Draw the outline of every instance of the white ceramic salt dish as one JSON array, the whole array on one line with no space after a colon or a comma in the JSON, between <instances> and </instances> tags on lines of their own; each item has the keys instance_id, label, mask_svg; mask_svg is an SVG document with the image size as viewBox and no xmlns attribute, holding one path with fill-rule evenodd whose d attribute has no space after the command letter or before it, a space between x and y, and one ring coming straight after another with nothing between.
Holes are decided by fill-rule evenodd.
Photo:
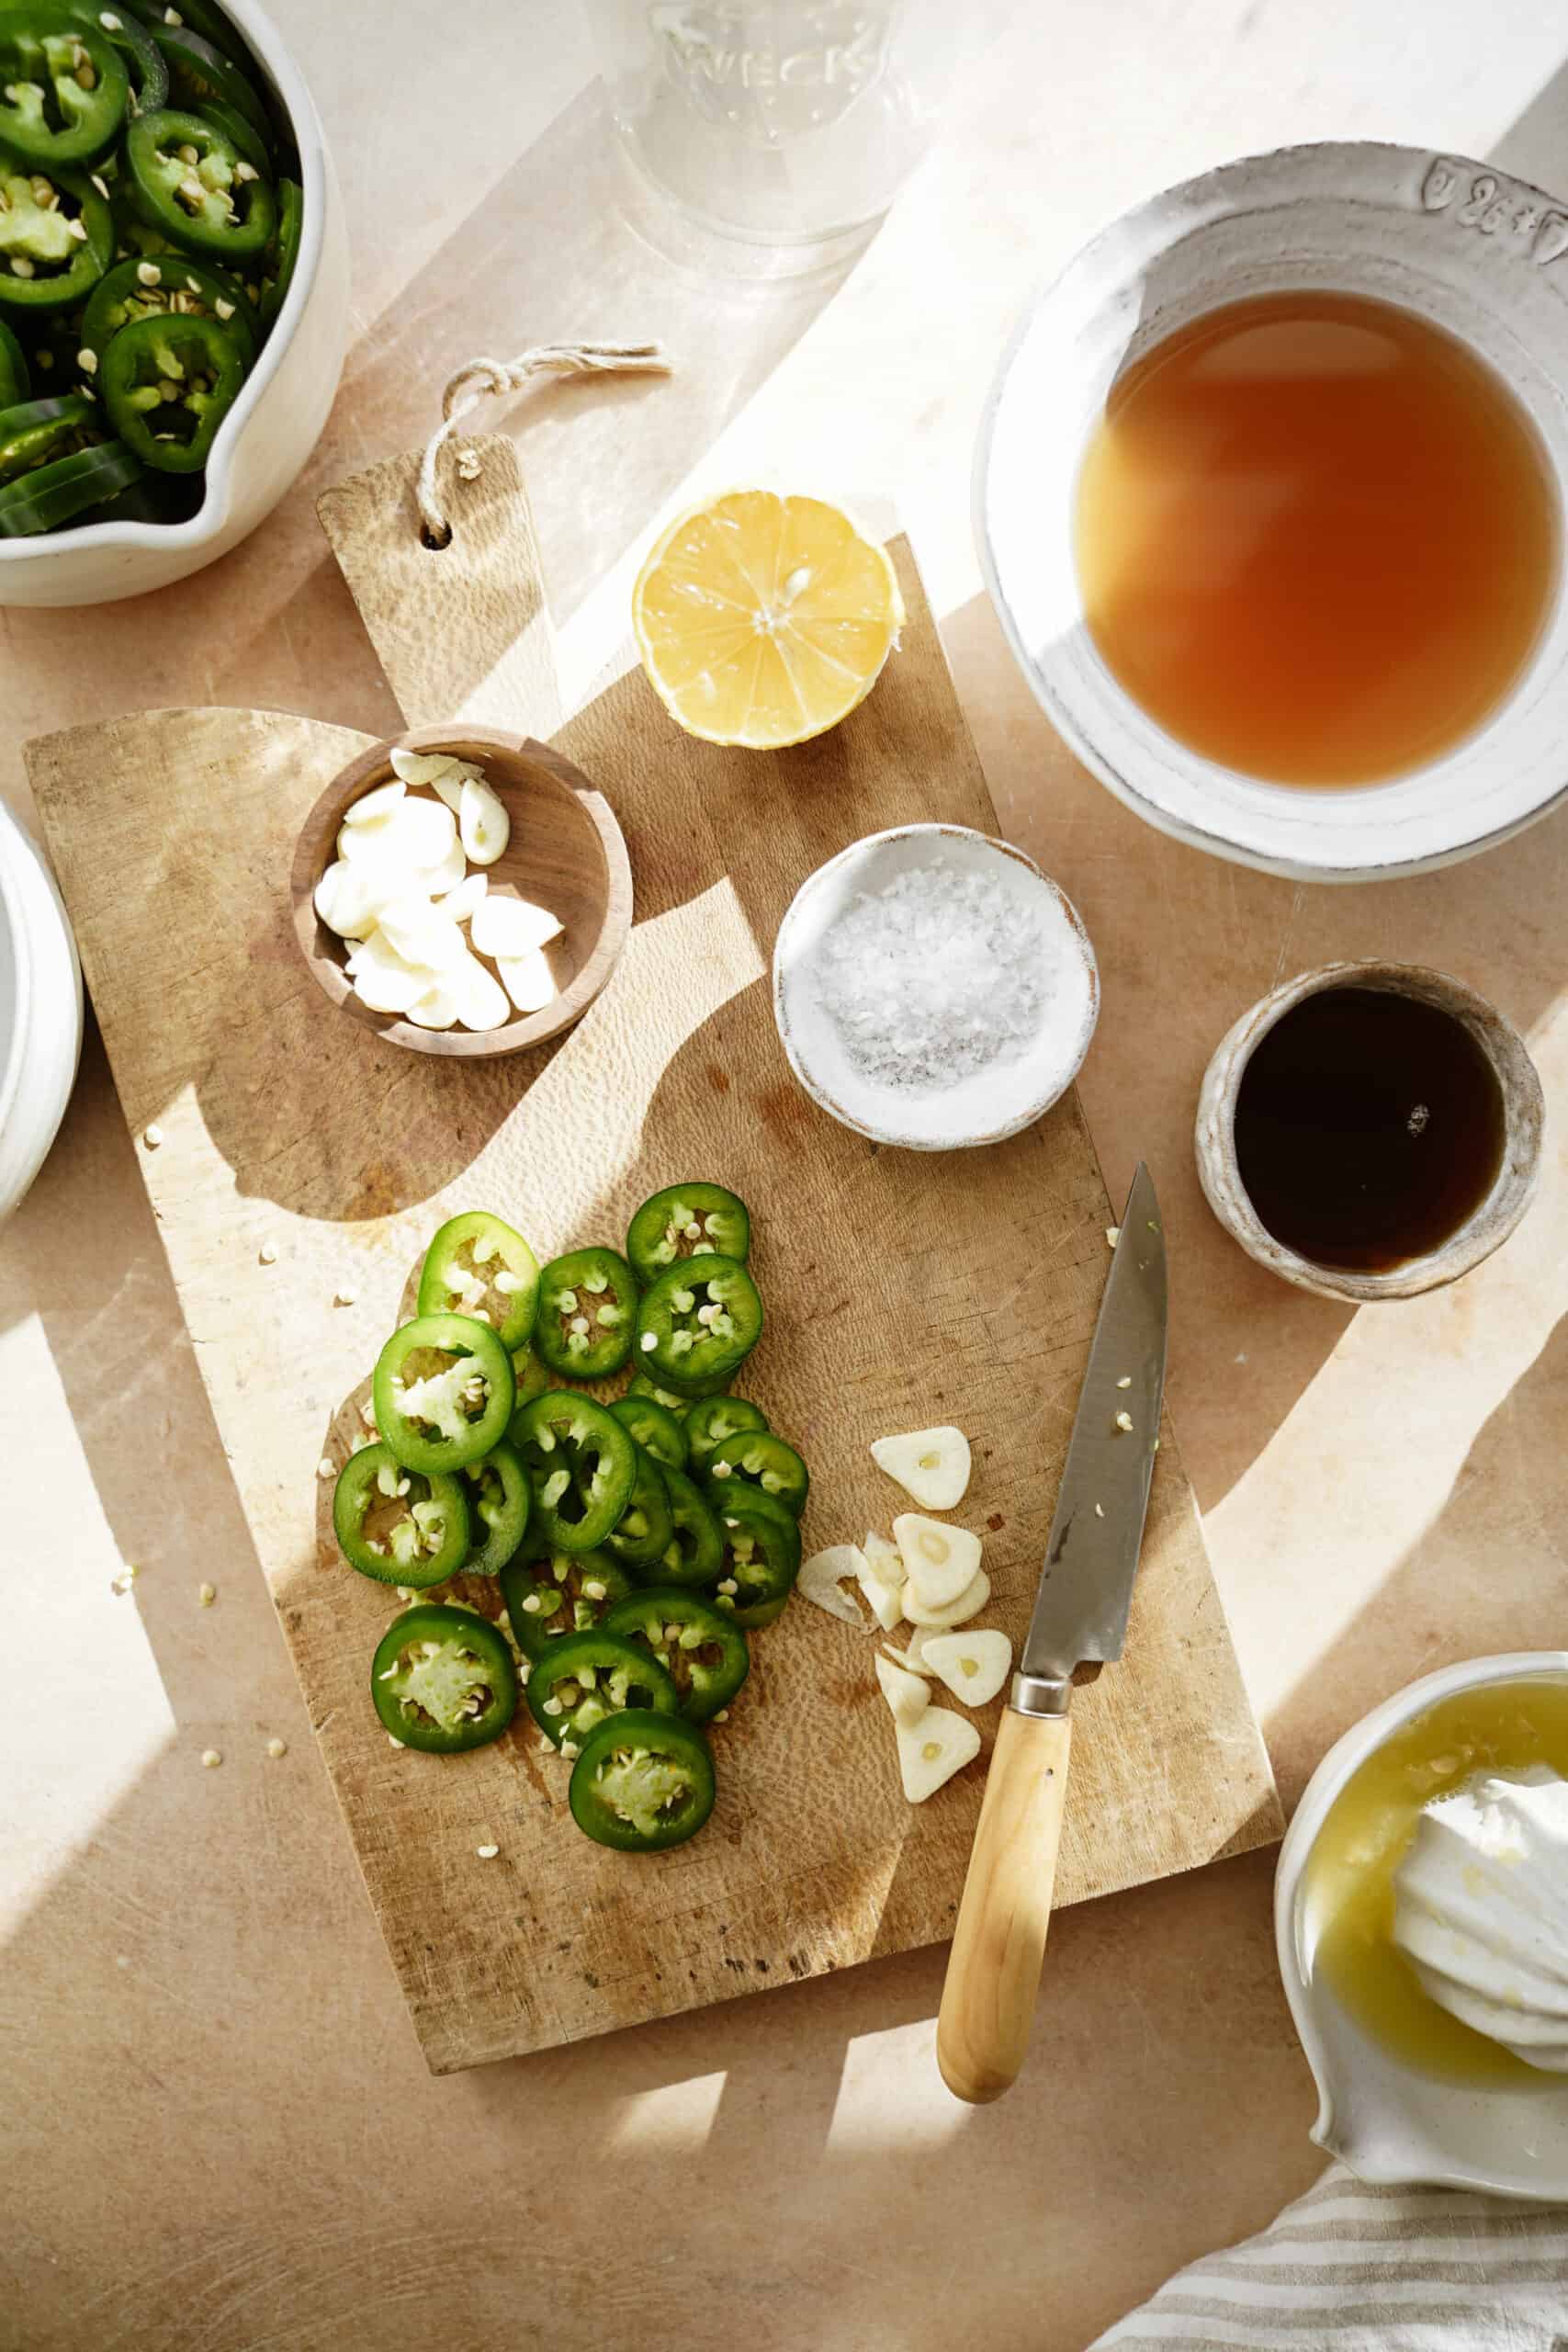
<instances>
[{"instance_id":1,"label":"white ceramic salt dish","mask_svg":"<svg viewBox=\"0 0 1568 2352\"><path fill-rule=\"evenodd\" d=\"M1131 808L1167 834L1238 863L1306 881L1377 879L1449 865L1514 834L1568 797L1568 609L1561 557L1561 509L1568 492L1568 206L1483 164L1401 146L1348 142L1292 148L1237 162L1149 198L1100 233L1027 312L1002 358L979 433L975 488L976 532L985 576L1016 657L1054 725L1074 751ZM1537 431L1560 502L1558 575L1540 642L1520 680L1481 728L1440 758L1395 781L1352 789L1304 790L1258 782L1201 757L1165 732L1119 685L1094 649L1085 620L1073 549L1073 512L1081 456L1118 374L1170 333L1223 303L1301 288L1345 291L1396 303L1459 336L1509 384Z\"/></svg>"},{"instance_id":2,"label":"white ceramic salt dish","mask_svg":"<svg viewBox=\"0 0 1568 2352\"><path fill-rule=\"evenodd\" d=\"M1323 1759L1306 1788L1281 1848L1276 1878L1275 1923L1280 1967L1297 2031L1318 2087L1321 2107L1311 2137L1367 2182L1440 2184L1530 2199L1568 2199L1568 2078L1543 2074L1539 2090L1441 2082L1393 2055L1352 2017L1314 1969L1316 1929L1308 1892L1311 1850L1337 1796L1360 1765L1412 1718L1460 1692L1502 1682L1568 1679L1568 1651L1508 1654L1465 1662L1425 1677L1386 1701L1341 1738Z\"/></svg>"},{"instance_id":3,"label":"white ceramic salt dish","mask_svg":"<svg viewBox=\"0 0 1568 2352\"><path fill-rule=\"evenodd\" d=\"M55 1136L74 1080L83 1034L83 985L71 928L47 865L29 836L0 803L0 1222L9 1215L27 1192Z\"/></svg>"},{"instance_id":4,"label":"white ceramic salt dish","mask_svg":"<svg viewBox=\"0 0 1568 2352\"><path fill-rule=\"evenodd\" d=\"M1072 1083L1084 1060L1099 1016L1100 987L1094 951L1077 910L1054 881L1014 845L973 830L938 822L891 829L854 842L807 877L792 902L778 933L773 968L775 1021L791 1068L806 1091L838 1121L875 1142L922 1150L975 1148L1016 1134L1045 1114ZM859 897L885 888L901 872L934 865L992 880L1040 917L1062 967L1042 1030L1020 1050L942 1090L916 1091L871 1079L855 1067L835 1022L818 1000L815 972L817 950L828 931Z\"/></svg>"},{"instance_id":5,"label":"white ceramic salt dish","mask_svg":"<svg viewBox=\"0 0 1568 2352\"><path fill-rule=\"evenodd\" d=\"M300 250L288 298L254 368L218 432L205 473L205 496L197 513L181 525L107 522L32 538L0 539L0 606L66 606L108 602L162 588L206 566L235 546L265 518L296 479L321 435L337 390L350 322L348 242L343 203L317 112L302 76L272 21L254 0L221 0L225 12L242 32L289 117L299 153L303 200Z\"/></svg>"}]
</instances>

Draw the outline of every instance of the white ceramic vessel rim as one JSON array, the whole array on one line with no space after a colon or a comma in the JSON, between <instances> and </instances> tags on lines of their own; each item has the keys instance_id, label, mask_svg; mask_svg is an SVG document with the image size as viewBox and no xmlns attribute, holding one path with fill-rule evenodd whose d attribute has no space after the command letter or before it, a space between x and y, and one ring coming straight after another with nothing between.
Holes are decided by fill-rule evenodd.
<instances>
[{"instance_id":1,"label":"white ceramic vessel rim","mask_svg":"<svg viewBox=\"0 0 1568 2352\"><path fill-rule=\"evenodd\" d=\"M1514 835L1568 798L1568 775L1551 758L1543 680L1560 700L1564 628L1563 507L1568 504L1568 413L1553 373L1517 331L1526 312L1555 348L1568 340L1568 259L1551 275L1495 238L1434 247L1434 223L1456 224L1464 208L1424 209L1420 194L1438 168L1486 179L1512 200L1534 200L1536 221L1563 222L1568 209L1511 176L1457 155L1371 141L1309 144L1242 158L1152 196L1100 232L1030 302L1005 348L981 416L973 483L975 532L984 577L1015 658L1055 729L1114 794L1161 831L1234 862L1305 880L1349 881L1433 870ZM1081 389L1098 381L1100 345L1077 352L1094 335L1144 347L1139 326L1123 334L1140 286L1160 265L1189 260L1203 237L1260 215L1270 224L1269 255L1253 266L1270 284L1344 285L1412 309L1469 342L1483 363L1505 375L1481 328L1506 345L1518 379L1512 386L1542 444L1558 497L1559 547L1555 592L1536 651L1514 687L1480 728L1429 765L1379 785L1314 791L1267 784L1202 760L1163 731L1110 675L1087 634L1071 553L1044 521L1032 548L1015 467L1003 479L998 441L1011 451L1025 424L1019 403L1054 375ZM1078 421L1053 420L1061 452L1037 465L1036 510L1043 518L1069 462L1074 478L1098 394ZM1149 341L1254 288L1216 282L1157 312ZM1363 242L1338 278L1320 223L1326 208L1337 208ZM1020 605L1038 607L1061 590L1061 619L1047 632L1020 617ZM1320 227L1303 254L1292 254L1288 224L1315 210ZM1519 782L1508 750L1528 739L1535 774ZM1095 739L1096 722L1111 728L1114 752ZM1485 789L1474 780L1477 755L1483 755ZM1472 329L1444 311L1468 311Z\"/></svg>"},{"instance_id":2,"label":"white ceramic vessel rim","mask_svg":"<svg viewBox=\"0 0 1568 2352\"><path fill-rule=\"evenodd\" d=\"M17 1109L22 1080L27 1037L32 1033L34 980L26 915L10 855L10 845L17 836L7 811L0 806L0 921L5 926L15 978L15 1008L9 1036L0 1038L0 1135L4 1134Z\"/></svg>"},{"instance_id":3,"label":"white ceramic vessel rim","mask_svg":"<svg viewBox=\"0 0 1568 2352\"><path fill-rule=\"evenodd\" d=\"M1319 1762L1304 1791L1282 1842L1276 1872L1274 1910L1277 1960L1295 2026L1320 2094L1320 2110L1311 2136L1325 2145L1334 2122L1327 2056L1316 2013L1320 1995L1302 1966L1298 1930L1300 1901L1312 1849L1335 1802L1359 1767L1412 1718L1459 1692L1505 1682L1568 1679L1568 1650L1496 1654L1436 1670L1395 1692L1342 1735ZM1469 2170L1438 2166L1394 2176L1380 2168L1362 2177L1382 2179L1396 2177L1527 2199L1568 2195L1568 2184L1547 2183L1537 2192ZM1354 2156L1337 2150L1357 2170Z\"/></svg>"},{"instance_id":4,"label":"white ceramic vessel rim","mask_svg":"<svg viewBox=\"0 0 1568 2352\"><path fill-rule=\"evenodd\" d=\"M791 1068L806 1091L837 1121L874 1141L911 1149L972 1148L1004 1140L1041 1119L1072 1086L1087 1055L1098 1020L1100 1005L1099 970L1092 944L1076 907L1057 883L1016 844L976 829L938 820L891 827L852 842L807 876L795 895L779 928L773 958L773 990L775 1024ZM1022 1108L983 1131L935 1138L927 1135L871 1123L860 1117L824 1085L798 1048L795 1025L785 1001L785 967L792 933L807 917L812 901L856 865L869 863L879 849L924 837L955 842L991 852L1033 877L1052 898L1079 948L1088 986L1088 1013L1068 1052L1054 1066L1050 1080Z\"/></svg>"},{"instance_id":5,"label":"white ceramic vessel rim","mask_svg":"<svg viewBox=\"0 0 1568 2352\"><path fill-rule=\"evenodd\" d=\"M59 541L74 554L128 546L174 551L204 546L220 534L230 513L234 453L253 413L276 372L315 280L323 247L327 182L322 130L310 91L275 25L254 0L220 0L224 13L233 20L272 77L290 119L299 154L303 200L299 253L288 296L258 359L215 437L206 469L204 499L197 513L180 524L101 523L74 530ZM50 550L48 538L0 539L0 563L37 561Z\"/></svg>"}]
</instances>

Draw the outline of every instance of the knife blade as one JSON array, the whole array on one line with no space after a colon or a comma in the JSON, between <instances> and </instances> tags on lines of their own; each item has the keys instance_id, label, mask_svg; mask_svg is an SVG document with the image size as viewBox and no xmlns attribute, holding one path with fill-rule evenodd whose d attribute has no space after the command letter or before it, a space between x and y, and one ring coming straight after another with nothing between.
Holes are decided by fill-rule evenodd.
<instances>
[{"instance_id":1,"label":"knife blade","mask_svg":"<svg viewBox=\"0 0 1568 2352\"><path fill-rule=\"evenodd\" d=\"M1163 1399L1168 1309L1167 1258L1162 1223L1148 1170L1140 1162L1122 1220L1074 1421L1030 1628L996 1740L953 1942L938 2024L937 2056L943 2078L955 2096L976 2104L996 2098L1011 2086L1024 2057L1046 1942L1070 1758L1072 1672L1080 1662L1120 1658L1139 1559Z\"/></svg>"},{"instance_id":2,"label":"knife blade","mask_svg":"<svg viewBox=\"0 0 1568 2352\"><path fill-rule=\"evenodd\" d=\"M1133 1182L1106 1283L1046 1546L1043 1568L1021 1659L1022 1677L1043 1683L1067 1682L1078 1663L1119 1659L1136 1573L1159 1427L1167 1354L1168 1290L1166 1250L1156 1195L1146 1168L1140 1163Z\"/></svg>"}]
</instances>

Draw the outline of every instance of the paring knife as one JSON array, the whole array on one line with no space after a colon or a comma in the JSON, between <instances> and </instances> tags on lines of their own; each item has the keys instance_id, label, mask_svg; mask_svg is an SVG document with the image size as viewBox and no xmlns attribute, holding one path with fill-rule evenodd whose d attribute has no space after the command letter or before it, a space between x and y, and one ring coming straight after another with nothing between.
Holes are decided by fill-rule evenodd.
<instances>
[{"instance_id":1,"label":"paring knife","mask_svg":"<svg viewBox=\"0 0 1568 2352\"><path fill-rule=\"evenodd\" d=\"M1167 1347L1167 1263L1158 1204L1147 1169L1139 1164L1121 1226L1076 1416L1031 1624L994 1747L946 1975L937 2033L938 2063L950 2091L972 2104L994 2100L1012 2085L1025 2054L1045 1946L1068 1773L1072 1677L1078 1663L1120 1658L1140 1552L1161 1410Z\"/></svg>"}]
</instances>

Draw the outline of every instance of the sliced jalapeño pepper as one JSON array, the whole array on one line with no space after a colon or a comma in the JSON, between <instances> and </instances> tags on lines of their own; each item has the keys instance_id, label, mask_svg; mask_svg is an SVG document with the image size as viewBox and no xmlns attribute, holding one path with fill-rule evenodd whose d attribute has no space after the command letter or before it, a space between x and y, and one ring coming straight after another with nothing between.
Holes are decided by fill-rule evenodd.
<instances>
[{"instance_id":1,"label":"sliced jalape\u00f1o pepper","mask_svg":"<svg viewBox=\"0 0 1568 2352\"><path fill-rule=\"evenodd\" d=\"M685 1425L690 1447L690 1462L694 1474L700 1475L706 1455L726 1439L742 1430L766 1430L769 1425L765 1414L750 1400L719 1395L695 1403L690 1408Z\"/></svg>"},{"instance_id":2,"label":"sliced jalape\u00f1o pepper","mask_svg":"<svg viewBox=\"0 0 1568 2352\"><path fill-rule=\"evenodd\" d=\"M570 1252L548 1262L540 1274L539 1312L533 1339L536 1352L557 1374L582 1380L603 1378L624 1366L631 1353L637 1297L636 1282L628 1264L615 1250L591 1246Z\"/></svg>"},{"instance_id":3,"label":"sliced jalape\u00f1o pepper","mask_svg":"<svg viewBox=\"0 0 1568 2352\"><path fill-rule=\"evenodd\" d=\"M96 402L84 394L72 394L25 401L0 412L0 482L10 481L61 457L72 455L102 436L102 418Z\"/></svg>"},{"instance_id":4,"label":"sliced jalape\u00f1o pepper","mask_svg":"<svg viewBox=\"0 0 1568 2352\"><path fill-rule=\"evenodd\" d=\"M286 176L276 183L277 224L274 243L265 259L261 300L261 316L269 328L283 308L297 267L303 227L303 191L298 183Z\"/></svg>"},{"instance_id":5,"label":"sliced jalape\u00f1o pepper","mask_svg":"<svg viewBox=\"0 0 1568 2352\"><path fill-rule=\"evenodd\" d=\"M683 1719L629 1710L612 1716L587 1735L573 1768L569 1800L574 1819L586 1835L602 1845L627 1852L660 1851L682 1843L703 1826L712 1812L716 1789L711 1758L701 1730Z\"/></svg>"},{"instance_id":6,"label":"sliced jalape\u00f1o pepper","mask_svg":"<svg viewBox=\"0 0 1568 2352\"><path fill-rule=\"evenodd\" d=\"M237 110L264 139L271 134L265 104L246 75L222 52L224 45L183 24L170 24L165 17L150 28L167 68L174 101L181 108L202 114L209 100L215 98Z\"/></svg>"},{"instance_id":7,"label":"sliced jalape\u00f1o pepper","mask_svg":"<svg viewBox=\"0 0 1568 2352\"><path fill-rule=\"evenodd\" d=\"M636 1442L663 1468L684 1469L689 1456L684 1429L675 1415L650 1396L628 1394L611 1403L610 1410L626 1424Z\"/></svg>"},{"instance_id":8,"label":"sliced jalape\u00f1o pepper","mask_svg":"<svg viewBox=\"0 0 1568 2352\"><path fill-rule=\"evenodd\" d=\"M406 1610L393 1623L376 1648L371 1671L372 1702L384 1726L400 1744L424 1752L443 1754L467 1751L493 1740L507 1727L516 1709L519 1686L510 1648L498 1628L478 1613L451 1606L427 1603Z\"/></svg>"},{"instance_id":9,"label":"sliced jalape\u00f1o pepper","mask_svg":"<svg viewBox=\"0 0 1568 2352\"><path fill-rule=\"evenodd\" d=\"M106 347L121 328L139 320L176 311L186 315L214 317L231 332L248 365L254 357L260 337L259 324L247 297L234 279L191 256L171 254L158 259L126 258L111 266L92 290L81 322L80 345L100 362Z\"/></svg>"},{"instance_id":10,"label":"sliced jalape\u00f1o pepper","mask_svg":"<svg viewBox=\"0 0 1568 2352\"><path fill-rule=\"evenodd\" d=\"M508 1351L522 1351L534 1329L540 1272L534 1251L521 1234L488 1211L474 1211L451 1218L438 1229L425 1255L419 1283L418 1310L421 1314L460 1312L491 1323Z\"/></svg>"},{"instance_id":11,"label":"sliced jalape\u00f1o pepper","mask_svg":"<svg viewBox=\"0 0 1568 2352\"><path fill-rule=\"evenodd\" d=\"M783 1611L800 1568L801 1546L798 1523L783 1504L755 1487L741 1487L723 1497L717 1510L725 1545L723 1568L715 1595L715 1605L739 1625L752 1630L773 1623Z\"/></svg>"},{"instance_id":12,"label":"sliced jalape\u00f1o pepper","mask_svg":"<svg viewBox=\"0 0 1568 2352\"><path fill-rule=\"evenodd\" d=\"M662 1387L645 1374L638 1372L630 1380L626 1394L627 1398L647 1397L660 1406L673 1417L680 1419L691 1409L693 1399Z\"/></svg>"},{"instance_id":13,"label":"sliced jalape\u00f1o pepper","mask_svg":"<svg viewBox=\"0 0 1568 2352\"><path fill-rule=\"evenodd\" d=\"M630 1707L672 1715L680 1713L680 1695L671 1673L641 1645L596 1630L570 1635L549 1645L543 1657L533 1662L525 1690L529 1710L552 1743L572 1754L590 1731L612 1713Z\"/></svg>"},{"instance_id":14,"label":"sliced jalape\u00f1o pepper","mask_svg":"<svg viewBox=\"0 0 1568 2352\"><path fill-rule=\"evenodd\" d=\"M196 110L231 140L240 156L265 176L273 176L275 159L270 143L249 119L229 104L215 98L204 99ZM278 188L275 192L281 217L282 193Z\"/></svg>"},{"instance_id":15,"label":"sliced jalape\u00f1o pepper","mask_svg":"<svg viewBox=\"0 0 1568 2352\"><path fill-rule=\"evenodd\" d=\"M622 1565L635 1571L659 1561L673 1536L673 1519L663 1472L650 1455L634 1442L635 1472L633 1487L619 1521L604 1538L604 1546Z\"/></svg>"},{"instance_id":16,"label":"sliced jalape\u00f1o pepper","mask_svg":"<svg viewBox=\"0 0 1568 2352\"><path fill-rule=\"evenodd\" d=\"M748 1430L730 1435L703 1457L702 1476L716 1495L744 1484L755 1487L781 1502L797 1518L803 1512L809 1489L809 1473L800 1454L773 1432Z\"/></svg>"},{"instance_id":17,"label":"sliced jalape\u00f1o pepper","mask_svg":"<svg viewBox=\"0 0 1568 2352\"><path fill-rule=\"evenodd\" d=\"M431 1315L416 1317L393 1334L382 1350L373 1374L372 1391L377 1424L383 1441L404 1466L426 1473L457 1470L481 1459L506 1432L515 1396L511 1359L490 1327L458 1315Z\"/></svg>"},{"instance_id":18,"label":"sliced jalape\u00f1o pepper","mask_svg":"<svg viewBox=\"0 0 1568 2352\"><path fill-rule=\"evenodd\" d=\"M647 1200L633 1216L627 1233L626 1254L640 1283L650 1284L672 1264L696 1254L716 1253L740 1263L749 1256L750 1219L746 1205L731 1192L706 1182L664 1188Z\"/></svg>"},{"instance_id":19,"label":"sliced jalape\u00f1o pepper","mask_svg":"<svg viewBox=\"0 0 1568 2352\"><path fill-rule=\"evenodd\" d=\"M241 155L227 136L199 115L162 107L141 115L132 121L125 141L125 162L142 220L175 245L224 262L238 262L263 250L273 234L276 210L271 183Z\"/></svg>"},{"instance_id":20,"label":"sliced jalape\u00f1o pepper","mask_svg":"<svg viewBox=\"0 0 1568 2352\"><path fill-rule=\"evenodd\" d=\"M9 408L26 401L29 393L31 379L26 355L11 328L0 318L0 407Z\"/></svg>"},{"instance_id":21,"label":"sliced jalape\u00f1o pepper","mask_svg":"<svg viewBox=\"0 0 1568 2352\"><path fill-rule=\"evenodd\" d=\"M140 480L141 469L136 458L118 442L110 441L60 459L0 487L0 537L34 537L63 526Z\"/></svg>"},{"instance_id":22,"label":"sliced jalape\u00f1o pepper","mask_svg":"<svg viewBox=\"0 0 1568 2352\"><path fill-rule=\"evenodd\" d=\"M685 1473L667 1468L662 1475L672 1523L671 1537L658 1559L645 1572L646 1581L689 1587L712 1586L722 1572L725 1544L716 1508Z\"/></svg>"},{"instance_id":23,"label":"sliced jalape\u00f1o pepper","mask_svg":"<svg viewBox=\"0 0 1568 2352\"><path fill-rule=\"evenodd\" d=\"M0 148L0 307L17 311L51 311L82 303L113 258L115 235L111 209L85 175L66 166L22 168Z\"/></svg>"},{"instance_id":24,"label":"sliced jalape\u00f1o pepper","mask_svg":"<svg viewBox=\"0 0 1568 2352\"><path fill-rule=\"evenodd\" d=\"M750 1664L746 1637L732 1618L719 1613L708 1600L690 1591L667 1587L645 1589L615 1603L604 1618L603 1631L643 1643L672 1677L681 1694L682 1714L690 1721L705 1722L728 1703L745 1681Z\"/></svg>"},{"instance_id":25,"label":"sliced jalape\u00f1o pepper","mask_svg":"<svg viewBox=\"0 0 1568 2352\"><path fill-rule=\"evenodd\" d=\"M121 57L130 83L129 114L164 106L170 91L167 65L149 28L128 10L100 9L90 0L69 0L73 14L95 23L107 36Z\"/></svg>"},{"instance_id":26,"label":"sliced jalape\u00f1o pepper","mask_svg":"<svg viewBox=\"0 0 1568 2352\"><path fill-rule=\"evenodd\" d=\"M631 1496L637 1474L637 1450L622 1423L603 1406L574 1393L550 1389L530 1399L515 1415L509 1434L527 1467L534 1488L535 1520L545 1544L552 1551L582 1552L598 1547L615 1527Z\"/></svg>"},{"instance_id":27,"label":"sliced jalape\u00f1o pepper","mask_svg":"<svg viewBox=\"0 0 1568 2352\"><path fill-rule=\"evenodd\" d=\"M632 1592L632 1581L627 1572L601 1550L580 1553L552 1553L534 1561L518 1554L501 1572L501 1584L514 1640L528 1660L539 1658L551 1642L566 1634L592 1631L602 1623L612 1605Z\"/></svg>"},{"instance_id":28,"label":"sliced jalape\u00f1o pepper","mask_svg":"<svg viewBox=\"0 0 1568 2352\"><path fill-rule=\"evenodd\" d=\"M66 6L39 4L0 10L0 141L22 163L41 168L84 162L101 154L116 139L130 106L130 82L125 63L105 30Z\"/></svg>"},{"instance_id":29,"label":"sliced jalape\u00f1o pepper","mask_svg":"<svg viewBox=\"0 0 1568 2352\"><path fill-rule=\"evenodd\" d=\"M644 1295L637 1318L638 1366L675 1390L695 1395L731 1376L759 1339L764 1319L760 1295L744 1266L721 1255L705 1256L677 1264L660 1276Z\"/></svg>"},{"instance_id":30,"label":"sliced jalape\u00f1o pepper","mask_svg":"<svg viewBox=\"0 0 1568 2352\"><path fill-rule=\"evenodd\" d=\"M497 1575L523 1544L530 1518L532 1497L528 1474L514 1449L502 1438L479 1462L466 1465L459 1476L468 1493L473 1549L466 1564L468 1574Z\"/></svg>"},{"instance_id":31,"label":"sliced jalape\u00f1o pepper","mask_svg":"<svg viewBox=\"0 0 1568 2352\"><path fill-rule=\"evenodd\" d=\"M439 1473L428 1476L404 1468L383 1442L359 1448L340 1472L332 1504L334 1532L344 1556L358 1572L383 1582L422 1589L441 1582L458 1573L469 1557L470 1509L459 1480Z\"/></svg>"},{"instance_id":32,"label":"sliced jalape\u00f1o pepper","mask_svg":"<svg viewBox=\"0 0 1568 2352\"><path fill-rule=\"evenodd\" d=\"M230 329L215 318L172 314L138 321L122 328L106 348L96 379L109 420L121 440L144 464L157 471L188 474L203 469L218 430L243 384L247 367L241 346Z\"/></svg>"}]
</instances>

